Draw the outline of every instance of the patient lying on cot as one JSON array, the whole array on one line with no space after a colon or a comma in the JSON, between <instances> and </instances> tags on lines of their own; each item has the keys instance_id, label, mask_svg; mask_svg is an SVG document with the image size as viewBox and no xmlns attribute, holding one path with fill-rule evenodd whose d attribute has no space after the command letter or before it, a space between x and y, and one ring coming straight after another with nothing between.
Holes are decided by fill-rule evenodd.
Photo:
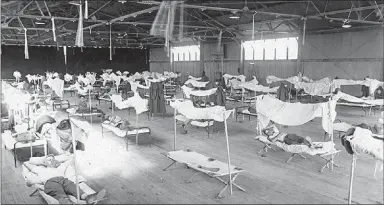
<instances>
[{"instance_id":1,"label":"patient lying on cot","mask_svg":"<svg viewBox=\"0 0 384 205\"><path fill-rule=\"evenodd\" d=\"M23 174L26 179L27 186L30 186L34 184L44 184L44 192L59 201L60 204L75 204L75 202L71 201L69 195L76 197L77 193L77 189L75 183L68 179L64 177L66 170L72 161L73 160L67 160L61 163L55 159L54 155L47 155L44 159L42 164L38 165L33 164L30 162L25 162L23 165ZM83 190L79 189L80 199L85 200L87 204L95 204L99 201L104 198L106 192L104 189L97 193L89 195L84 192Z\"/></svg>"},{"instance_id":2,"label":"patient lying on cot","mask_svg":"<svg viewBox=\"0 0 384 205\"><path fill-rule=\"evenodd\" d=\"M135 129L135 127L131 125L129 121L121 118L117 116L113 117L109 116L104 116L104 124L108 124L118 128L122 130L131 131Z\"/></svg>"},{"instance_id":3,"label":"patient lying on cot","mask_svg":"<svg viewBox=\"0 0 384 205\"><path fill-rule=\"evenodd\" d=\"M316 147L312 144L312 141L310 137L302 137L295 134L290 134L279 132L279 131L276 126L277 125L272 124L263 130L263 132L268 138L271 142L275 142L278 141L282 143L284 143L288 145L306 145L311 148L321 148L323 146L320 144L316 145Z\"/></svg>"}]
</instances>

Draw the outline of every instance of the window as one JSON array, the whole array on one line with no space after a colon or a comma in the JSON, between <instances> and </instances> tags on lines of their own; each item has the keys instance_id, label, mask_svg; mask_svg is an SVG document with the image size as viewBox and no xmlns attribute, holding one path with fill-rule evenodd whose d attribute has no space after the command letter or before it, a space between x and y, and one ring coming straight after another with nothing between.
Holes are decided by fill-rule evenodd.
<instances>
[{"instance_id":1,"label":"window","mask_svg":"<svg viewBox=\"0 0 384 205\"><path fill-rule=\"evenodd\" d=\"M298 38L296 37L292 37L294 38L288 38L287 44L288 48L288 59L297 59L298 55Z\"/></svg>"},{"instance_id":2,"label":"window","mask_svg":"<svg viewBox=\"0 0 384 205\"><path fill-rule=\"evenodd\" d=\"M246 41L243 43L244 51L244 56L245 60L276 60L297 59L298 53L298 46L297 37L293 37L289 38L282 38L262 40L250 41Z\"/></svg>"},{"instance_id":3,"label":"window","mask_svg":"<svg viewBox=\"0 0 384 205\"><path fill-rule=\"evenodd\" d=\"M276 39L275 43L276 51L276 60L283 60L287 59L287 43L288 39L286 38L279 38L281 39Z\"/></svg>"},{"instance_id":4,"label":"window","mask_svg":"<svg viewBox=\"0 0 384 205\"><path fill-rule=\"evenodd\" d=\"M264 60L274 60L275 58L275 45L276 47L275 41L276 43L275 39L269 39L264 41L265 56Z\"/></svg>"},{"instance_id":5,"label":"window","mask_svg":"<svg viewBox=\"0 0 384 205\"><path fill-rule=\"evenodd\" d=\"M199 46L195 45L190 45L192 46L186 46L172 47L171 49L173 56L173 61L199 61L200 59L200 50Z\"/></svg>"}]
</instances>

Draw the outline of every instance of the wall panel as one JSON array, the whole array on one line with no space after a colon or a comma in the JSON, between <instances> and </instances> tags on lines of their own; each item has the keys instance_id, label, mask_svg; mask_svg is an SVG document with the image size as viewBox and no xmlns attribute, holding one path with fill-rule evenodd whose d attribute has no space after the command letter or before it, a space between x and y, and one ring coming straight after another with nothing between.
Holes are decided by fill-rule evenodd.
<instances>
[{"instance_id":1,"label":"wall panel","mask_svg":"<svg viewBox=\"0 0 384 205\"><path fill-rule=\"evenodd\" d=\"M287 78L292 76L296 74L296 61L294 60L281 60L277 61L270 60L272 61L244 61L245 65L244 64L245 75L247 79L248 80L252 79L252 76L256 76L256 77L260 84L265 85L267 85L266 81L266 77L271 75L276 76L280 78ZM254 63L253 65L249 63Z\"/></svg>"},{"instance_id":2,"label":"wall panel","mask_svg":"<svg viewBox=\"0 0 384 205\"><path fill-rule=\"evenodd\" d=\"M302 63L303 61L304 71L305 75L313 79L320 79L328 76L333 78L336 77L348 79L362 79L367 76L381 80L383 80L383 29L379 29L375 30L371 30L355 32L351 32L306 36L306 42L303 48Z\"/></svg>"}]
</instances>

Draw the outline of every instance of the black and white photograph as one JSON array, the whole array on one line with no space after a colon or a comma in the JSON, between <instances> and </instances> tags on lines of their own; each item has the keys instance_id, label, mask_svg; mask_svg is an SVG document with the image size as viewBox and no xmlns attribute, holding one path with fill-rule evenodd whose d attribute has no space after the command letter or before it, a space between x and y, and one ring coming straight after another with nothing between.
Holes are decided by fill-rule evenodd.
<instances>
[{"instance_id":1,"label":"black and white photograph","mask_svg":"<svg viewBox=\"0 0 384 205\"><path fill-rule=\"evenodd\" d=\"M384 12L384 0L111 0L1 0L1 36L0 59L1 90L1 165L0 204L384 204Z\"/></svg>"}]
</instances>

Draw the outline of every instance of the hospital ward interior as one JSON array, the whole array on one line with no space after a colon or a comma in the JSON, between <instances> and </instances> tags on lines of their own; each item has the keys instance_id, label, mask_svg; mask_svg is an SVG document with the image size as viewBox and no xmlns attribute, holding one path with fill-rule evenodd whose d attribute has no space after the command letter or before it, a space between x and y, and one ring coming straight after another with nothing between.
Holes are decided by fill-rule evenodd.
<instances>
[{"instance_id":1,"label":"hospital ward interior","mask_svg":"<svg viewBox=\"0 0 384 205\"><path fill-rule=\"evenodd\" d=\"M384 204L383 180L384 56L384 0L333 1L329 0L296 1L246 0L111 0L37 1L1 0L1 7L1 196L0 204Z\"/></svg>"}]
</instances>

